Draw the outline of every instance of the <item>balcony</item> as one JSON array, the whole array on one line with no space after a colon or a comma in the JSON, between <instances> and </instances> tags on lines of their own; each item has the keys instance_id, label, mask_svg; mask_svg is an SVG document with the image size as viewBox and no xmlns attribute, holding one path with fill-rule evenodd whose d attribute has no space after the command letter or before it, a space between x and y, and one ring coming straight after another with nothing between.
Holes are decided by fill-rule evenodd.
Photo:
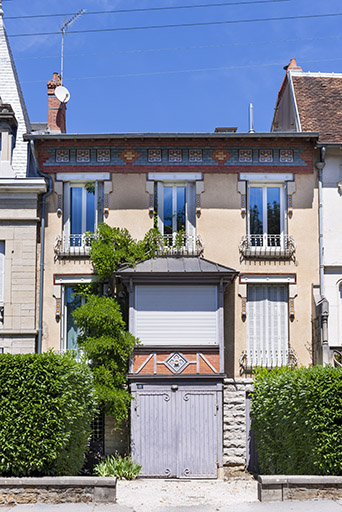
<instances>
[{"instance_id":1,"label":"balcony","mask_svg":"<svg viewBox=\"0 0 342 512\"><path fill-rule=\"evenodd\" d=\"M200 256L204 249L204 244L200 236L201 235L189 235L175 232L175 233L167 235L159 235L157 242L157 256Z\"/></svg>"},{"instance_id":2,"label":"balcony","mask_svg":"<svg viewBox=\"0 0 342 512\"><path fill-rule=\"evenodd\" d=\"M54 243L54 251L57 257L89 257L90 249L92 240L96 236L93 234L77 234L68 236L64 235L58 235Z\"/></svg>"},{"instance_id":3,"label":"balcony","mask_svg":"<svg viewBox=\"0 0 342 512\"><path fill-rule=\"evenodd\" d=\"M288 349L286 350L244 350L241 355L240 360L240 369L241 373L250 373L255 368L260 367L269 369L286 365L288 365L292 368L296 367L298 363L298 359L293 349Z\"/></svg>"},{"instance_id":4,"label":"balcony","mask_svg":"<svg viewBox=\"0 0 342 512\"><path fill-rule=\"evenodd\" d=\"M274 235L268 234L262 234L258 235L244 235L241 240L239 248L241 255L245 258L256 258L279 259L293 259L295 254L296 246L294 239L291 235L279 234Z\"/></svg>"}]
</instances>

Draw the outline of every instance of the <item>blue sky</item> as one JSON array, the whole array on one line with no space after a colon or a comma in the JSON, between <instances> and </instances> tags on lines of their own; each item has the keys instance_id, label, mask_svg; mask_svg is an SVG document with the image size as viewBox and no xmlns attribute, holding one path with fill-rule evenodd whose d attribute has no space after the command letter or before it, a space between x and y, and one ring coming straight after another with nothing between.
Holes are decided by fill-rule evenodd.
<instances>
[{"instance_id":1,"label":"blue sky","mask_svg":"<svg viewBox=\"0 0 342 512\"><path fill-rule=\"evenodd\" d=\"M67 113L67 131L71 133L133 132L212 132L216 126L237 126L240 132L248 131L248 106L251 101L254 105L256 131L269 131L277 94L284 75L283 67L294 56L305 71L342 72L342 9L341 0L296 0L215 7L211 4L246 0L62 0L52 2L37 0L3 0L6 27L8 35L26 33L59 31L66 17L59 17L11 20L5 17L38 14L73 13L83 9L90 11L208 4L212 7L200 8L98 15L83 15L70 27L69 31L141 26L340 13L341 16L318 18L143 30L73 34L67 34L65 40L64 84L71 92ZM60 71L60 35L11 37L10 41L31 121L45 121L47 117L47 104L46 83L55 71Z\"/></svg>"}]
</instances>

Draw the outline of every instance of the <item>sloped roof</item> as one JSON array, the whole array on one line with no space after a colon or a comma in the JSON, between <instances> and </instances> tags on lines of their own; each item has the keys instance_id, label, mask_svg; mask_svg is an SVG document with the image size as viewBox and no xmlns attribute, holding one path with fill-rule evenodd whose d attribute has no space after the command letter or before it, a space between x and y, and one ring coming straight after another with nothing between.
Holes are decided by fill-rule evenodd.
<instances>
[{"instance_id":1,"label":"sloped roof","mask_svg":"<svg viewBox=\"0 0 342 512\"><path fill-rule=\"evenodd\" d=\"M229 277L229 281L237 275L236 271L230 268L200 257L159 257L149 259L139 263L134 267L126 267L118 271L116 275L120 277L137 276L148 275L157 277L160 276L171 278L176 275L183 275L183 277L199 277L203 276L210 277Z\"/></svg>"},{"instance_id":2,"label":"sloped roof","mask_svg":"<svg viewBox=\"0 0 342 512\"><path fill-rule=\"evenodd\" d=\"M319 140L322 142L342 142L342 75L338 75L330 74L329 76L325 75L305 73L298 74L294 72L292 75L293 86L302 132L319 132Z\"/></svg>"},{"instance_id":3,"label":"sloped roof","mask_svg":"<svg viewBox=\"0 0 342 512\"><path fill-rule=\"evenodd\" d=\"M23 135L31 130L29 119L12 54L3 22L3 12L0 7L0 96L3 103L10 104L13 108L18 125L16 145L13 151L13 157L12 164L16 177L21 178L26 176L27 158L27 142L23 142Z\"/></svg>"}]
</instances>

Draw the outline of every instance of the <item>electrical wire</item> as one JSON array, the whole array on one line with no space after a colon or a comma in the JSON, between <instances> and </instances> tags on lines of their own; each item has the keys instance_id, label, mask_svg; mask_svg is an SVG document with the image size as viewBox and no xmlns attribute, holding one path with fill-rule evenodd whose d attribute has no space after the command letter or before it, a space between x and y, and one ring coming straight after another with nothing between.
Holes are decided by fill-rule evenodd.
<instances>
[{"instance_id":1,"label":"electrical wire","mask_svg":"<svg viewBox=\"0 0 342 512\"><path fill-rule=\"evenodd\" d=\"M222 3L206 4L185 5L177 6L158 7L129 9L122 9L102 11L87 11L82 14L85 15L114 14L125 13L146 12L153 11L176 10L183 9L206 8L230 6L234 6L256 4L264 4L285 2L289 2L293 0L243 0L245 1L226 2ZM39 14L37 15L9 16L5 16L5 20L29 19L36 18L60 17L65 16L73 16L76 12L68 13Z\"/></svg>"},{"instance_id":2,"label":"electrical wire","mask_svg":"<svg viewBox=\"0 0 342 512\"><path fill-rule=\"evenodd\" d=\"M65 55L65 57L83 57L107 55L127 54L146 53L189 50L198 49L223 48L228 47L250 46L272 44L280 44L304 41L319 41L333 39L342 39L342 35L336 35L334 36L300 38L273 40L255 41L239 42L205 45L196 45L192 46L160 48L144 49L120 50L105 52L79 53ZM36 60L60 58L60 55L44 55L46 56L22 57L16 57L16 60Z\"/></svg>"},{"instance_id":3,"label":"electrical wire","mask_svg":"<svg viewBox=\"0 0 342 512\"><path fill-rule=\"evenodd\" d=\"M284 62L275 62L273 63L232 66L209 68L187 69L183 70L161 71L145 73L139 73L125 74L88 76L73 77L69 77L68 81L76 80L105 79L136 77L177 74L199 72L225 71L230 70L252 69L253 68L283 66ZM305 60L301 60L301 64L318 63L327 62L342 61L342 58L334 58L330 59ZM21 84L45 83L46 80L35 80L33 81L21 81Z\"/></svg>"},{"instance_id":4,"label":"electrical wire","mask_svg":"<svg viewBox=\"0 0 342 512\"><path fill-rule=\"evenodd\" d=\"M156 25L144 26L122 27L95 29L74 30L67 33L71 34L109 32L144 30L156 29L175 28L184 28L202 26L208 26L232 24L253 23L258 22L298 20L301 19L314 19L332 17L341 17L342 13L330 13L328 14L302 15L266 18L260 18L237 20L214 21L210 22L204 22L188 23L176 24ZM21 34L8 34L8 37L28 37L37 36L60 35L60 31L56 32L25 33Z\"/></svg>"}]
</instances>

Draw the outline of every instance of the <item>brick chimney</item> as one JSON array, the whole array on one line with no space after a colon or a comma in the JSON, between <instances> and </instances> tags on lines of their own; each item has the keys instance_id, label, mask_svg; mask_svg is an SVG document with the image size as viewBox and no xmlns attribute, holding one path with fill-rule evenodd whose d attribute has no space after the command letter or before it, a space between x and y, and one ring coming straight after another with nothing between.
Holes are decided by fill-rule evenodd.
<instances>
[{"instance_id":1,"label":"brick chimney","mask_svg":"<svg viewBox=\"0 0 342 512\"><path fill-rule=\"evenodd\" d=\"M66 133L66 104L59 101L55 95L55 89L61 85L61 78L59 74L55 72L52 79L47 83L48 93L48 130L52 133Z\"/></svg>"},{"instance_id":2,"label":"brick chimney","mask_svg":"<svg viewBox=\"0 0 342 512\"><path fill-rule=\"evenodd\" d=\"M302 68L299 66L297 66L296 59L294 58L292 58L287 66L284 67L284 70L295 70L302 71Z\"/></svg>"}]
</instances>

